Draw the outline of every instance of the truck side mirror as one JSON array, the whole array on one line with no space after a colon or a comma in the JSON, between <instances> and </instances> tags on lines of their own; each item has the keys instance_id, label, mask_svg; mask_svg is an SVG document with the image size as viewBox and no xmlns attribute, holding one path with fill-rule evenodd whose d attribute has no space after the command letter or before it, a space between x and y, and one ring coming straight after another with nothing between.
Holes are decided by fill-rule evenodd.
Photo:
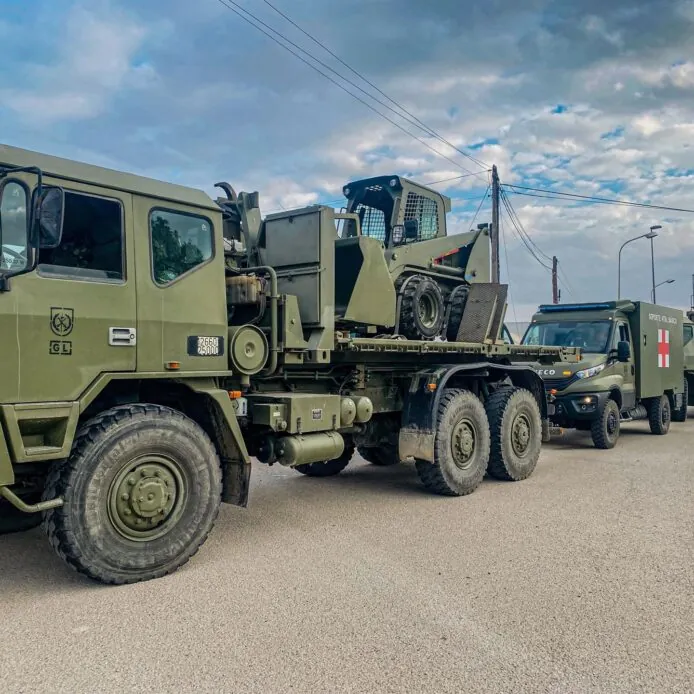
<instances>
[{"instance_id":1,"label":"truck side mirror","mask_svg":"<svg viewBox=\"0 0 694 694\"><path fill-rule=\"evenodd\" d=\"M627 362L631 359L631 354L630 345L628 341L619 341L617 347L617 358L619 362Z\"/></svg>"},{"instance_id":2,"label":"truck side mirror","mask_svg":"<svg viewBox=\"0 0 694 694\"><path fill-rule=\"evenodd\" d=\"M64 189L57 187L44 187L38 202L39 249L52 249L57 248L60 244L62 237L64 217L65 196Z\"/></svg>"},{"instance_id":3,"label":"truck side mirror","mask_svg":"<svg viewBox=\"0 0 694 694\"><path fill-rule=\"evenodd\" d=\"M417 240L419 236L419 221L416 219L410 219L404 221L404 234L405 242Z\"/></svg>"}]
</instances>

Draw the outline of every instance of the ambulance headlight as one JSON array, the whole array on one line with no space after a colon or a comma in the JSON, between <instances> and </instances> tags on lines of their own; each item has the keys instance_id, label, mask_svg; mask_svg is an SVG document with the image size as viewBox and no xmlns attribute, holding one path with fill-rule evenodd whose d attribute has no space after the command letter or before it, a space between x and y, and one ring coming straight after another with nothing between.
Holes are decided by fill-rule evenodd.
<instances>
[{"instance_id":1,"label":"ambulance headlight","mask_svg":"<svg viewBox=\"0 0 694 694\"><path fill-rule=\"evenodd\" d=\"M583 379L593 377L600 373L605 367L605 363L603 363L587 369L576 372L575 376L579 379Z\"/></svg>"}]
</instances>

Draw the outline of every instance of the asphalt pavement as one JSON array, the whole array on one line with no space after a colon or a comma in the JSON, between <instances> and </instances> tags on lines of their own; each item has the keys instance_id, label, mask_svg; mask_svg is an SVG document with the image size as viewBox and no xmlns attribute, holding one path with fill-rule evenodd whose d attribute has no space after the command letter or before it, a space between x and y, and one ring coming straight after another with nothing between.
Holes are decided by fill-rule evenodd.
<instances>
[{"instance_id":1,"label":"asphalt pavement","mask_svg":"<svg viewBox=\"0 0 694 694\"><path fill-rule=\"evenodd\" d=\"M312 480L285 468L256 465L249 509L224 506L213 534L198 555L176 574L154 582L117 588L98 586L72 572L53 554L40 530L0 538L0 678L2 693L191 692L331 692L655 693L694 692L694 421L673 425L667 437L651 436L645 423L626 425L616 450L594 451L587 436L575 433L545 446L534 476L519 484L486 480L472 496L451 499L432 496L423 489L411 464L379 469L357 459L341 476Z\"/></svg>"}]
</instances>

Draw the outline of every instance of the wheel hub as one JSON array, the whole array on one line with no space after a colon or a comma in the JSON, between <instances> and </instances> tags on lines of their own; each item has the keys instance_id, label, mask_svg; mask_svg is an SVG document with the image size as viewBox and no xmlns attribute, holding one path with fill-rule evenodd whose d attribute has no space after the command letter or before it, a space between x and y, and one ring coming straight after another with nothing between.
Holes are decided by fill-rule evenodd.
<instances>
[{"instance_id":1,"label":"wheel hub","mask_svg":"<svg viewBox=\"0 0 694 694\"><path fill-rule=\"evenodd\" d=\"M166 533L179 517L185 494L182 476L173 460L158 456L147 456L127 464L117 476L111 486L109 497L109 514L115 528L129 540L151 540Z\"/></svg>"},{"instance_id":2,"label":"wheel hub","mask_svg":"<svg viewBox=\"0 0 694 694\"><path fill-rule=\"evenodd\" d=\"M516 455L520 457L524 456L527 452L531 441L531 432L532 428L529 420L525 414L519 414L514 420L512 426L512 446Z\"/></svg>"},{"instance_id":3,"label":"wheel hub","mask_svg":"<svg viewBox=\"0 0 694 694\"><path fill-rule=\"evenodd\" d=\"M419 318L422 324L427 327L431 327L435 324L437 316L437 310L433 298L427 295L423 295L420 299L418 306L418 312Z\"/></svg>"},{"instance_id":4,"label":"wheel hub","mask_svg":"<svg viewBox=\"0 0 694 694\"><path fill-rule=\"evenodd\" d=\"M452 438L452 456L456 466L462 469L469 467L471 461L475 451L476 443L476 433L473 424L468 420L462 420L455 425Z\"/></svg>"},{"instance_id":5,"label":"wheel hub","mask_svg":"<svg viewBox=\"0 0 694 694\"><path fill-rule=\"evenodd\" d=\"M607 420L607 431L608 435L612 436L616 432L617 426L617 415L613 412L609 412Z\"/></svg>"}]
</instances>

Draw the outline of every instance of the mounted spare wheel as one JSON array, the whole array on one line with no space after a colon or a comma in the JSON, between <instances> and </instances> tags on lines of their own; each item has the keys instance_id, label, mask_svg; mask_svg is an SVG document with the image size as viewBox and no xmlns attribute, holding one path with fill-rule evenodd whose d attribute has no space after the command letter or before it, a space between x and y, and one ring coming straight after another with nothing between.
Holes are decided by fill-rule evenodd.
<instances>
[{"instance_id":1,"label":"mounted spare wheel","mask_svg":"<svg viewBox=\"0 0 694 694\"><path fill-rule=\"evenodd\" d=\"M402 293L399 321L399 333L410 339L431 339L441 334L444 317L444 302L441 290L434 280L422 275L414 275L407 278L401 283Z\"/></svg>"},{"instance_id":2,"label":"mounted spare wheel","mask_svg":"<svg viewBox=\"0 0 694 694\"><path fill-rule=\"evenodd\" d=\"M469 287L465 285L460 285L453 290L449 296L450 309L446 332L447 341L458 341L460 327L469 291Z\"/></svg>"}]
</instances>

